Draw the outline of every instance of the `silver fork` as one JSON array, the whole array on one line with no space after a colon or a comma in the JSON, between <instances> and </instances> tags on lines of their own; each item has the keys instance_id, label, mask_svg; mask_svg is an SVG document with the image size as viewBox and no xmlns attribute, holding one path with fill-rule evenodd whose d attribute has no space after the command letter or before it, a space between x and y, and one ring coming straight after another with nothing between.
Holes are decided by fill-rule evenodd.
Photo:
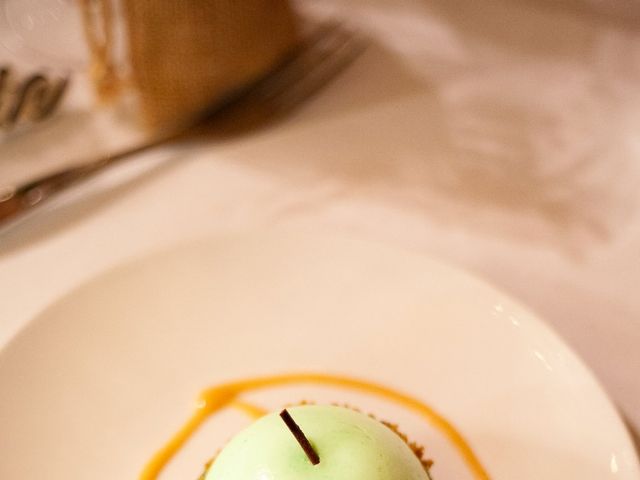
<instances>
[{"instance_id":1,"label":"silver fork","mask_svg":"<svg viewBox=\"0 0 640 480\"><path fill-rule=\"evenodd\" d=\"M318 91L360 55L367 45L364 37L346 28L338 22L328 21L315 28L285 59L259 80L244 86L204 109L187 122L141 145L52 173L20 185L11 185L0 187L0 226L6 224L47 201L61 192L127 159L135 158L136 154L164 145L185 140L200 135L211 135L218 139L226 139L277 121Z\"/></svg>"}]
</instances>

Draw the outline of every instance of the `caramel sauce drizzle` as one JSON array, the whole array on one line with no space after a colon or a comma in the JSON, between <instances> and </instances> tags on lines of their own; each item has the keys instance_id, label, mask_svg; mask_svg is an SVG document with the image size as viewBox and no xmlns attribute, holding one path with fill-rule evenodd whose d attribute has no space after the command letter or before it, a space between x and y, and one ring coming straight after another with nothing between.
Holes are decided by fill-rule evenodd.
<instances>
[{"instance_id":1,"label":"caramel sauce drizzle","mask_svg":"<svg viewBox=\"0 0 640 480\"><path fill-rule=\"evenodd\" d=\"M227 407L234 407L246 413L253 418L259 418L268 412L259 407L245 402L238 398L242 393L273 387L295 384L317 384L340 387L369 393L386 399L402 406L418 414L447 438L455 448L476 480L490 480L489 475L465 439L452 424L432 408L418 399L379 384L346 377L324 374L298 373L247 379L219 385L205 390L199 396L196 409L192 416L172 438L153 456L140 475L139 480L156 480L163 469L196 431L210 416Z\"/></svg>"}]
</instances>

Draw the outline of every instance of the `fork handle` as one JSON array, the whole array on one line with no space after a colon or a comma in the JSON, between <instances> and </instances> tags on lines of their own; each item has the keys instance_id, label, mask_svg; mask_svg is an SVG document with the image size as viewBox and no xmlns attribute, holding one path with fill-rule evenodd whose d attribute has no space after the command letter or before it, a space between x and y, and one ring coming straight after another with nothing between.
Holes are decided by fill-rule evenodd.
<instances>
[{"instance_id":1,"label":"fork handle","mask_svg":"<svg viewBox=\"0 0 640 480\"><path fill-rule=\"evenodd\" d=\"M176 136L168 136L155 139L143 144L112 154L101 157L85 164L69 167L35 179L20 185L0 187L0 227L8 223L27 212L49 200L57 194L90 178L121 161L132 157L137 154L169 142Z\"/></svg>"},{"instance_id":2,"label":"fork handle","mask_svg":"<svg viewBox=\"0 0 640 480\"><path fill-rule=\"evenodd\" d=\"M70 167L55 173L43 176L27 183L17 186L4 187L0 201L0 225L3 225L23 213L43 203L59 192L98 172L105 167L101 164L107 160L105 156L101 161L85 166Z\"/></svg>"}]
</instances>

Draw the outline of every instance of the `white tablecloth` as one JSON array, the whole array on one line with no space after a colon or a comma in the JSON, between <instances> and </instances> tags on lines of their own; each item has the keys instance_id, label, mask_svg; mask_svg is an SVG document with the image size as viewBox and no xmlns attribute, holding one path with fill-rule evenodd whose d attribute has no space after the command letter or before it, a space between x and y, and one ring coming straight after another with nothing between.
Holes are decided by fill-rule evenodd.
<instances>
[{"instance_id":1,"label":"white tablecloth","mask_svg":"<svg viewBox=\"0 0 640 480\"><path fill-rule=\"evenodd\" d=\"M372 45L358 63L286 122L263 132L221 145L191 145L164 149L97 180L0 235L0 346L50 303L84 281L126 260L208 235L280 226L350 234L428 253L468 269L521 299L550 323L586 361L633 424L640 426L640 225L638 186L640 178L640 35L621 20L578 9L575 2L396 1L359 0L338 9L373 35ZM67 110L56 122L0 143L0 180L23 179L87 154L112 148L127 136L107 117L81 111L85 93L79 80Z\"/></svg>"}]
</instances>

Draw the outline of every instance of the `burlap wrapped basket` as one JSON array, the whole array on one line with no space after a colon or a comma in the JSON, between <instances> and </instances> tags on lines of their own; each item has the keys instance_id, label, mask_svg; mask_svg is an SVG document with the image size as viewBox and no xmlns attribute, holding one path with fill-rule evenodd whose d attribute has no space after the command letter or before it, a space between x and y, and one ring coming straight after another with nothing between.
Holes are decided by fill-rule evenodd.
<instances>
[{"instance_id":1,"label":"burlap wrapped basket","mask_svg":"<svg viewBox=\"0 0 640 480\"><path fill-rule=\"evenodd\" d=\"M99 98L104 102L111 102L126 90L133 91L139 102L139 109L145 124L152 128L160 128L185 119L191 114L230 90L252 80L263 73L282 57L294 44L297 36L295 16L287 0L78 0L82 11L87 41L92 56L91 75Z\"/></svg>"}]
</instances>

